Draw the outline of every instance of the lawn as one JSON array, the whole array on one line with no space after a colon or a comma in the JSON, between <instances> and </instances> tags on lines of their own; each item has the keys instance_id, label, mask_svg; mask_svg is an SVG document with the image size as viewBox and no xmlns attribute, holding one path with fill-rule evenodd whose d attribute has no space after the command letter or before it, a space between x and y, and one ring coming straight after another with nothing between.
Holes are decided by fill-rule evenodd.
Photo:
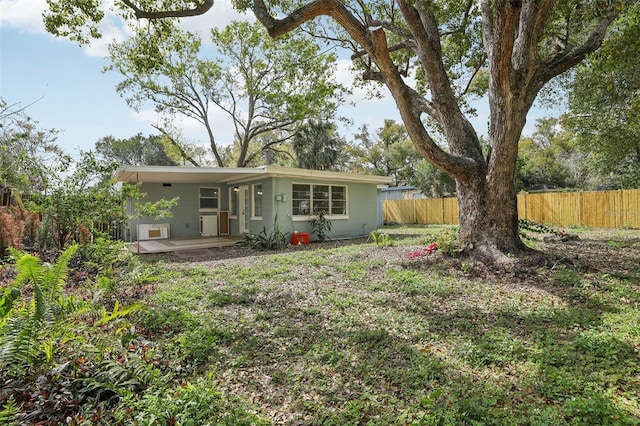
<instances>
[{"instance_id":1,"label":"lawn","mask_svg":"<svg viewBox=\"0 0 640 426\"><path fill-rule=\"evenodd\" d=\"M100 300L110 302L102 313L80 312L74 315L75 337L62 342L50 364L41 365L31 388L9 373L2 380L18 390L20 382L32 395L26 406L32 405L36 391L78 400L76 406L55 411L41 401L36 416L13 397L13 407L32 423L53 424L68 417L78 424L145 424L432 425L555 425L640 425L640 231L576 231L582 240L569 242L533 240L528 243L545 254L535 253L507 269L424 251L444 227L394 227L385 229L395 244L386 248L364 240L318 244L274 254L235 249L189 258L174 255L138 257L138 271L128 272L126 281L112 275ZM0 403L8 401L8 391L0 391ZM131 312L118 310L138 302Z\"/></svg>"}]
</instances>

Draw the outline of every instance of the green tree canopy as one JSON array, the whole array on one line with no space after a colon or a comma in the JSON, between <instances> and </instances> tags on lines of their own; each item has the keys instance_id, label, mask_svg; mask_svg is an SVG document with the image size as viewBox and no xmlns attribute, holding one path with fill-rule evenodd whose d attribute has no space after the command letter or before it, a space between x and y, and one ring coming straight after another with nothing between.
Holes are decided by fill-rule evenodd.
<instances>
[{"instance_id":1,"label":"green tree canopy","mask_svg":"<svg viewBox=\"0 0 640 426\"><path fill-rule=\"evenodd\" d=\"M383 127L377 129L375 137L371 135L367 125L362 126L359 133L354 136L359 143L351 150L355 160L354 167L372 174L384 176L392 176L396 185L406 185L413 181L415 174L415 164L421 157L411 141L403 124L390 119L385 119Z\"/></svg>"},{"instance_id":2,"label":"green tree canopy","mask_svg":"<svg viewBox=\"0 0 640 426\"><path fill-rule=\"evenodd\" d=\"M347 143L337 135L337 127L334 123L311 120L300 127L293 136L292 145L297 158L297 166L301 168L316 170L332 170L337 164L340 158L341 153Z\"/></svg>"},{"instance_id":3,"label":"green tree canopy","mask_svg":"<svg viewBox=\"0 0 640 426\"><path fill-rule=\"evenodd\" d=\"M198 36L172 26L167 35L144 30L128 41L110 48L112 64L109 69L120 71L126 78L116 89L126 97L132 107L139 109L149 101L153 103L157 111L169 115L181 114L202 123L207 132L212 153L218 166L230 166L221 149L221 145L238 144L238 152L234 166L246 167L265 150L278 145L290 138L297 124L310 117L331 117L341 102L343 88L333 80L334 55L324 53L307 37L286 37L276 40L270 38L262 27L244 22L234 22L222 30L212 29L212 39L217 53L214 59L203 59L202 41ZM221 143L215 139L215 130L210 120L211 108L217 108L230 118L236 140ZM274 139L260 138L265 133L280 134L281 138ZM252 142L258 140L264 143L257 145Z\"/></svg>"},{"instance_id":4,"label":"green tree canopy","mask_svg":"<svg viewBox=\"0 0 640 426\"><path fill-rule=\"evenodd\" d=\"M598 177L594 169L592 153L580 146L573 132L563 127L559 118L545 118L537 120L535 131L531 137L523 138L519 146L519 156L517 166L517 175L519 190L537 190L563 188L583 189L584 190L593 189L599 186Z\"/></svg>"},{"instance_id":5,"label":"green tree canopy","mask_svg":"<svg viewBox=\"0 0 640 426\"><path fill-rule=\"evenodd\" d=\"M140 133L128 139L117 139L111 136L107 136L96 142L96 153L105 160L109 162L115 162L121 165L148 165L171 166L179 164L174 159L170 158L167 152L167 148L161 136L157 135L144 136Z\"/></svg>"},{"instance_id":6,"label":"green tree canopy","mask_svg":"<svg viewBox=\"0 0 640 426\"><path fill-rule=\"evenodd\" d=\"M25 194L35 193L47 190L50 184L50 176L51 170L63 155L61 150L56 143L57 133L55 129L48 130L40 129L37 122L27 115L25 109L17 104L8 104L0 97L0 186L7 186L16 189Z\"/></svg>"},{"instance_id":7,"label":"green tree canopy","mask_svg":"<svg viewBox=\"0 0 640 426\"><path fill-rule=\"evenodd\" d=\"M612 176L616 187L640 187L640 5L636 4L623 13L621 19L616 22L600 50L591 56L577 68L575 79L570 88L570 112L565 116L564 124L576 132L580 145L593 152L597 158L596 162L602 174Z\"/></svg>"}]
</instances>

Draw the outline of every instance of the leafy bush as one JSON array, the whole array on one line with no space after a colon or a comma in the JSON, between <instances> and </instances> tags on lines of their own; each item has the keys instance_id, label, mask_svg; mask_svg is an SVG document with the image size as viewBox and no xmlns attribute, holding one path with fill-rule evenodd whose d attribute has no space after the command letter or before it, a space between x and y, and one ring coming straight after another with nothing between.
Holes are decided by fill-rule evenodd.
<instances>
[{"instance_id":1,"label":"leafy bush","mask_svg":"<svg viewBox=\"0 0 640 426\"><path fill-rule=\"evenodd\" d=\"M439 232L436 236L436 241L435 241L438 251L444 255L449 256L454 256L458 254L459 250L457 238L457 230L451 229L447 229Z\"/></svg>"},{"instance_id":2,"label":"leafy bush","mask_svg":"<svg viewBox=\"0 0 640 426\"><path fill-rule=\"evenodd\" d=\"M98 237L90 244L85 244L79 247L78 254L85 265L95 269L96 271L101 272L107 271L119 266L128 264L134 254L126 250L125 243L121 241L115 241L108 238Z\"/></svg>"},{"instance_id":3,"label":"leafy bush","mask_svg":"<svg viewBox=\"0 0 640 426\"><path fill-rule=\"evenodd\" d=\"M8 248L11 247L19 249L22 248L22 236L23 222L20 217L20 215L15 212L13 208L5 207L0 207L0 256L3 256Z\"/></svg>"},{"instance_id":4,"label":"leafy bush","mask_svg":"<svg viewBox=\"0 0 640 426\"><path fill-rule=\"evenodd\" d=\"M538 234L550 234L559 236L564 234L550 226L544 225L540 223L533 220L527 219L520 219L518 223L519 228L519 232L522 238L531 238L529 235L533 233Z\"/></svg>"},{"instance_id":5,"label":"leafy bush","mask_svg":"<svg viewBox=\"0 0 640 426\"><path fill-rule=\"evenodd\" d=\"M312 230L312 234L316 234L318 241L322 242L326 240L328 236L328 232L330 232L332 228L332 224L330 220L325 217L326 211L318 211L317 216L310 220L310 225Z\"/></svg>"}]
</instances>

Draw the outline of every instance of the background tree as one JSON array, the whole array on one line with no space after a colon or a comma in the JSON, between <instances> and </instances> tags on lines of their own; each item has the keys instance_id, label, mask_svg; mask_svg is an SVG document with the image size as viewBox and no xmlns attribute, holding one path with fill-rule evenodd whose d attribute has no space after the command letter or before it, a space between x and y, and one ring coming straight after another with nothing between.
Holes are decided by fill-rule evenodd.
<instances>
[{"instance_id":1,"label":"background tree","mask_svg":"<svg viewBox=\"0 0 640 426\"><path fill-rule=\"evenodd\" d=\"M232 120L238 153L234 166L245 167L262 156L262 151L272 146L276 147L290 137L296 124L309 117L331 117L341 100L341 87L331 78L335 56L323 53L307 38L286 37L275 41L269 38L262 27L244 22L232 22L225 30L212 30L212 39L218 55L216 60L202 59L201 40L197 35L183 31L172 25L165 38L152 31L141 32L129 41L110 47L112 68L125 75L126 79L118 85L118 91L128 97L129 104L138 109L148 100L152 101L158 112L169 114L182 114L203 124L207 132L212 153L219 167L230 166L214 136L215 132L209 118L210 108L215 105ZM252 144L260 135L280 130L283 138L272 140L262 139L265 145Z\"/></svg>"},{"instance_id":2,"label":"background tree","mask_svg":"<svg viewBox=\"0 0 640 426\"><path fill-rule=\"evenodd\" d=\"M539 190L561 188L580 189L584 190L593 189L599 187L597 174L594 169L592 153L580 147L574 134L561 125L561 120L557 118L545 118L537 120L535 131L532 136L521 140L517 165L517 176L518 188L522 190Z\"/></svg>"},{"instance_id":3,"label":"background tree","mask_svg":"<svg viewBox=\"0 0 640 426\"><path fill-rule=\"evenodd\" d=\"M563 124L576 132L581 147L594 153L597 166L602 176L608 177L610 185L621 188L640 187L640 42L640 5L635 4L622 14L600 50L577 68L576 77L570 87L569 113L564 116Z\"/></svg>"},{"instance_id":4,"label":"background tree","mask_svg":"<svg viewBox=\"0 0 640 426\"><path fill-rule=\"evenodd\" d=\"M297 167L315 170L332 170L337 165L341 153L347 143L337 135L337 127L334 123L311 120L302 125L295 133L292 140L292 146L297 159Z\"/></svg>"},{"instance_id":5,"label":"background tree","mask_svg":"<svg viewBox=\"0 0 640 426\"><path fill-rule=\"evenodd\" d=\"M143 136L141 132L136 135L127 139L117 139L111 136L105 137L96 142L96 153L107 162L114 162L120 165L145 165L174 166L179 164L175 160L169 157L166 145L161 136L157 135Z\"/></svg>"},{"instance_id":6,"label":"background tree","mask_svg":"<svg viewBox=\"0 0 640 426\"><path fill-rule=\"evenodd\" d=\"M125 220L123 193L116 187L112 175L118 164L99 161L92 152L82 152L79 159L75 160L69 156L64 157L51 177L51 185L48 191L33 197L28 204L31 211L41 213L42 225L37 241L38 247L46 249L52 248L60 250L75 242L86 243L90 241L95 224L109 223L115 220Z\"/></svg>"},{"instance_id":7,"label":"background tree","mask_svg":"<svg viewBox=\"0 0 640 426\"><path fill-rule=\"evenodd\" d=\"M359 133L355 135L355 139L360 143L351 151L355 158L356 168L372 174L384 176L392 176L396 185L406 185L415 179L415 164L422 158L409 138L403 125L387 118L383 126L377 130L375 138L371 136L366 125L362 126Z\"/></svg>"},{"instance_id":8,"label":"background tree","mask_svg":"<svg viewBox=\"0 0 640 426\"><path fill-rule=\"evenodd\" d=\"M20 193L28 195L42 191L46 191L49 185L50 171L63 155L61 149L56 145L57 133L55 129L47 130L38 128L38 122L30 118L26 113L25 109L17 104L8 104L0 98L0 186L17 189Z\"/></svg>"},{"instance_id":9,"label":"background tree","mask_svg":"<svg viewBox=\"0 0 640 426\"><path fill-rule=\"evenodd\" d=\"M417 188L425 195L432 198L441 197L450 197L455 195L456 187L455 179L451 176L435 167L424 159L420 159L415 164L415 172L413 178L408 182Z\"/></svg>"},{"instance_id":10,"label":"background tree","mask_svg":"<svg viewBox=\"0 0 640 426\"><path fill-rule=\"evenodd\" d=\"M135 36L120 44L112 44L109 48L111 64L107 69L120 72L125 78L115 89L127 99L127 103L137 111L151 101L157 112L168 115L181 115L195 120L203 125L207 132L211 151L218 165L223 166L209 117L209 112L216 80L220 79L221 69L214 61L199 59L201 39L194 34L180 30L169 21L163 21L161 27L155 31L168 30L169 36L162 38L157 36L152 27L147 31L138 31ZM173 143L180 149L179 138L173 136L173 127L166 122L157 128Z\"/></svg>"},{"instance_id":11,"label":"background tree","mask_svg":"<svg viewBox=\"0 0 640 426\"><path fill-rule=\"evenodd\" d=\"M410 138L422 156L435 166L455 177L460 211L460 243L462 248L483 258L510 262L505 253L517 253L525 248L519 236L515 178L519 139L528 113L541 89L551 80L575 66L600 47L608 29L626 5L635 4L635 0L605 1L483 0L477 3L464 0L441 2L410 2L406 0L379 0L368 2L329 0L278 2L255 0L236 3L242 9L250 8L272 37L282 36L302 27L311 31L323 32L319 24L333 25L328 35L354 50L353 57L363 69L363 78L385 85L394 99ZM88 31L95 30L101 18L96 12L98 4L88 9L84 0L64 0L64 8L59 7L62 0L48 0L52 11L46 19L50 32L81 38ZM166 10L164 2L145 2L139 5L127 0L128 12L139 18L164 18L168 16L191 16L208 12L214 4L211 0L174 3L175 10ZM465 95L481 93L486 87L489 101L489 151L485 156L478 136L466 114ZM425 123L424 116L430 117L446 136L447 148L440 147Z\"/></svg>"}]
</instances>

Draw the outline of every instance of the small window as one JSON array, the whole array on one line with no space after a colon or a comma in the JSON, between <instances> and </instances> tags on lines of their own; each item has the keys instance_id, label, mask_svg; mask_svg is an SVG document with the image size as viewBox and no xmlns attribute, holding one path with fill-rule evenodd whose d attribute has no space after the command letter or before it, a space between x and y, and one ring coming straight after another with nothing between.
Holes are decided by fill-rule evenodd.
<instances>
[{"instance_id":1,"label":"small window","mask_svg":"<svg viewBox=\"0 0 640 426\"><path fill-rule=\"evenodd\" d=\"M262 184L253 185L253 218L259 219L262 218L262 209L263 193Z\"/></svg>"},{"instance_id":2,"label":"small window","mask_svg":"<svg viewBox=\"0 0 640 426\"><path fill-rule=\"evenodd\" d=\"M217 210L219 205L219 188L205 187L200 187L199 190L199 206L200 210Z\"/></svg>"},{"instance_id":3,"label":"small window","mask_svg":"<svg viewBox=\"0 0 640 426\"><path fill-rule=\"evenodd\" d=\"M330 198L329 186L323 185L313 185L313 212L316 214L322 212L328 215L329 214Z\"/></svg>"},{"instance_id":4,"label":"small window","mask_svg":"<svg viewBox=\"0 0 640 426\"><path fill-rule=\"evenodd\" d=\"M310 215L311 199L311 194L310 190L311 186L303 184L294 184L293 187L292 197L293 211L293 215Z\"/></svg>"},{"instance_id":5,"label":"small window","mask_svg":"<svg viewBox=\"0 0 640 426\"><path fill-rule=\"evenodd\" d=\"M330 215L346 215L346 187L342 186L331 186L331 208Z\"/></svg>"},{"instance_id":6,"label":"small window","mask_svg":"<svg viewBox=\"0 0 640 426\"><path fill-rule=\"evenodd\" d=\"M238 201L238 194L239 190L238 187L232 187L234 188L229 188L229 215L234 218L237 217Z\"/></svg>"}]
</instances>

